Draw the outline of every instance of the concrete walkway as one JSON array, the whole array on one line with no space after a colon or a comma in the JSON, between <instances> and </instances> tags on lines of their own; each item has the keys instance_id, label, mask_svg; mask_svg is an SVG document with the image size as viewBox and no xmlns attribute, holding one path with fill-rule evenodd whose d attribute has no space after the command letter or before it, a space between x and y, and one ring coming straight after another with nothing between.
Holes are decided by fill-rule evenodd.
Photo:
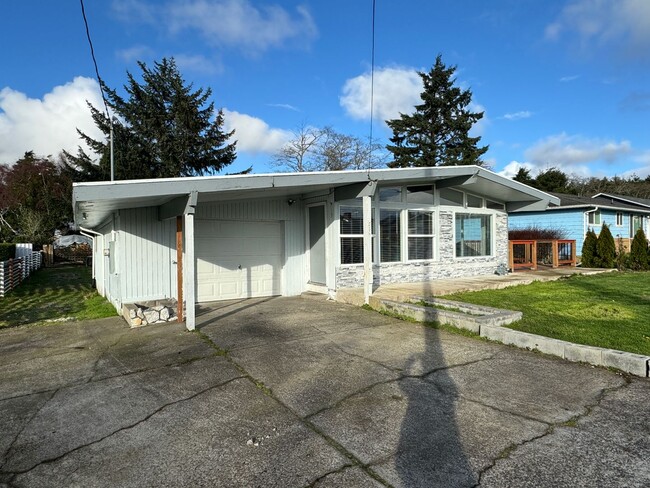
<instances>
[{"instance_id":1,"label":"concrete walkway","mask_svg":"<svg viewBox=\"0 0 650 488\"><path fill-rule=\"evenodd\" d=\"M199 307L197 332L189 333L179 323L129 330L122 319L0 330L0 487L141 487L145 486L302 487L567 487L581 486L650 487L650 382L409 323L340 303L300 298L270 298L224 302Z\"/></svg>"},{"instance_id":2,"label":"concrete walkway","mask_svg":"<svg viewBox=\"0 0 650 488\"><path fill-rule=\"evenodd\" d=\"M529 284L538 281L554 281L569 276L578 274L587 275L615 271L611 270L571 267L564 267L560 268L541 268L537 271L520 271L502 276L494 275L434 280L427 282L405 283L381 285L374 290L373 295L377 298L398 301L407 301L413 296L441 296L455 293L488 289L500 289L513 286ZM363 288L348 288L337 291L337 301L361 306L364 301Z\"/></svg>"}]
</instances>

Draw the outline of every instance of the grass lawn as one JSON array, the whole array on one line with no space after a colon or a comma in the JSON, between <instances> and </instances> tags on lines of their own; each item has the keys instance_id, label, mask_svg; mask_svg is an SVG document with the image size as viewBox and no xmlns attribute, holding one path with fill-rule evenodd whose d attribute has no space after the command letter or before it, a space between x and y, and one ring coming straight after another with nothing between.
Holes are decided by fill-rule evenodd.
<instances>
[{"instance_id":1,"label":"grass lawn","mask_svg":"<svg viewBox=\"0 0 650 488\"><path fill-rule=\"evenodd\" d=\"M63 321L102 318L116 315L115 308L104 298L99 295L91 285L91 268L82 266L65 266L40 269L34 273L18 287L7 294L4 298L0 298L0 328L12 327L20 325L31 324L58 323Z\"/></svg>"},{"instance_id":2,"label":"grass lawn","mask_svg":"<svg viewBox=\"0 0 650 488\"><path fill-rule=\"evenodd\" d=\"M523 312L523 320L507 326L513 329L572 342L650 355L650 272L614 272L596 275L584 276L575 275L569 278L553 282L540 282L498 290L489 290L448 295L443 298Z\"/></svg>"}]
</instances>

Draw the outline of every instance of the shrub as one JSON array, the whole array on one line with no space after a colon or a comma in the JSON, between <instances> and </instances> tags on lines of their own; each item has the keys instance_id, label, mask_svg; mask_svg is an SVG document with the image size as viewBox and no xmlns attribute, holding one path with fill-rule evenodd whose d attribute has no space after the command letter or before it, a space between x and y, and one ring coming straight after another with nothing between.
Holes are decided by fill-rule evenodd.
<instances>
[{"instance_id":1,"label":"shrub","mask_svg":"<svg viewBox=\"0 0 650 488\"><path fill-rule=\"evenodd\" d=\"M588 268L593 267L597 267L597 237L594 231L590 228L586 234L581 253L581 262L582 266Z\"/></svg>"},{"instance_id":2,"label":"shrub","mask_svg":"<svg viewBox=\"0 0 650 488\"><path fill-rule=\"evenodd\" d=\"M12 243L0 243L0 261L4 261L15 258L15 253L16 245Z\"/></svg>"},{"instance_id":3,"label":"shrub","mask_svg":"<svg viewBox=\"0 0 650 488\"><path fill-rule=\"evenodd\" d=\"M598 267L607 268L613 268L615 263L616 253L616 247L615 242L608 225L604 223L601 231L597 239L596 251L597 257L596 263Z\"/></svg>"},{"instance_id":4,"label":"shrub","mask_svg":"<svg viewBox=\"0 0 650 488\"><path fill-rule=\"evenodd\" d=\"M547 240L566 239L566 233L564 230L555 228L543 228L535 226L530 226L524 228L508 230L509 240Z\"/></svg>"},{"instance_id":5,"label":"shrub","mask_svg":"<svg viewBox=\"0 0 650 488\"><path fill-rule=\"evenodd\" d=\"M639 228L636 233L632 241L631 245L629 263L631 269L638 270L647 270L649 266L648 257L648 243L643 229Z\"/></svg>"}]
</instances>

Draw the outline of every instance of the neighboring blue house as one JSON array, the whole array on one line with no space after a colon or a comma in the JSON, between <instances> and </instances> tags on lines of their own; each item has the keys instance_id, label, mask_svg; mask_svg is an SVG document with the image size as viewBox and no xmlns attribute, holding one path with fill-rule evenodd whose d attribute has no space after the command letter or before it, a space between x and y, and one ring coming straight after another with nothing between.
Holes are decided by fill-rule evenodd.
<instances>
[{"instance_id":1,"label":"neighboring blue house","mask_svg":"<svg viewBox=\"0 0 650 488\"><path fill-rule=\"evenodd\" d=\"M549 205L545 211L509 211L509 229L519 229L532 227L564 230L566 239L576 239L576 252L580 256L586 232L590 228L599 234L603 224L607 223L615 239L622 238L625 246L629 247L629 239L633 238L638 228L642 227L646 235L650 235L650 200L641 199L611 194L600 193L592 197L584 197L573 195L557 193L550 193L560 199L560 205Z\"/></svg>"}]
</instances>

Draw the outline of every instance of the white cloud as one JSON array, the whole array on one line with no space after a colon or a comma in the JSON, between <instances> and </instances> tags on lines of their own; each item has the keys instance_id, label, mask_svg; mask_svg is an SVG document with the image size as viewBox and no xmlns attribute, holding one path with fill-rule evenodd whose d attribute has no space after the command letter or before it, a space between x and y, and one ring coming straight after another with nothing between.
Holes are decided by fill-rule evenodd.
<instances>
[{"instance_id":1,"label":"white cloud","mask_svg":"<svg viewBox=\"0 0 650 488\"><path fill-rule=\"evenodd\" d=\"M580 76L581 75L568 75L570 76L565 76L560 78L559 81L565 83L577 80Z\"/></svg>"},{"instance_id":2,"label":"white cloud","mask_svg":"<svg viewBox=\"0 0 650 488\"><path fill-rule=\"evenodd\" d=\"M126 63L131 63L135 61L143 61L153 56L153 50L147 46L143 45L136 45L131 47L117 51L116 54L118 58Z\"/></svg>"},{"instance_id":3,"label":"white cloud","mask_svg":"<svg viewBox=\"0 0 650 488\"><path fill-rule=\"evenodd\" d=\"M258 7L253 5L249 0L187 0L183 2L167 1L162 7L143 0L119 0L114 2L114 12L124 21L148 23L154 25L161 25L173 33L188 31L197 31L208 44L219 46L234 46L250 53L259 53L271 48L280 47L290 40L298 40L301 47L310 42L317 36L317 28L309 10L303 6L296 7L294 13L277 4L264 4Z\"/></svg>"},{"instance_id":4,"label":"white cloud","mask_svg":"<svg viewBox=\"0 0 650 488\"><path fill-rule=\"evenodd\" d=\"M650 3L646 0L572 0L562 11L556 20L546 27L546 38L550 40L558 40L567 37L577 41L578 45L583 51L593 53L595 47L609 47L619 51L629 58L648 58L650 46Z\"/></svg>"},{"instance_id":5,"label":"white cloud","mask_svg":"<svg viewBox=\"0 0 650 488\"><path fill-rule=\"evenodd\" d=\"M73 81L61 86L55 87L41 99L28 98L25 94L6 87L0 90L0 163L5 164L14 162L26 152L32 150L38 155L56 155L64 149L74 153L79 145L85 148L76 131L77 127L93 138L101 139L103 135L95 125L91 117L86 100L98 108L103 106L97 82L90 78L76 77Z\"/></svg>"},{"instance_id":6,"label":"white cloud","mask_svg":"<svg viewBox=\"0 0 650 488\"><path fill-rule=\"evenodd\" d=\"M268 106L276 108L280 108L296 112L300 112L302 111L298 108L292 105L284 103L269 103Z\"/></svg>"},{"instance_id":7,"label":"white cloud","mask_svg":"<svg viewBox=\"0 0 650 488\"><path fill-rule=\"evenodd\" d=\"M406 68L380 68L375 71L374 78L374 107L373 118L380 120L387 120L399 117L399 113L412 113L415 105L421 103L420 95L423 90L422 80L416 69ZM348 115L355 119L366 120L370 119L371 77L369 72L347 80L342 89L343 94L340 98L340 103Z\"/></svg>"},{"instance_id":8,"label":"white cloud","mask_svg":"<svg viewBox=\"0 0 650 488\"><path fill-rule=\"evenodd\" d=\"M575 166L586 163L600 162L613 163L632 152L630 141L616 141L597 139L590 139L575 135L570 136L565 133L556 134L539 141L525 152L526 158L536 165L547 165L563 167L568 166Z\"/></svg>"},{"instance_id":9,"label":"white cloud","mask_svg":"<svg viewBox=\"0 0 650 488\"><path fill-rule=\"evenodd\" d=\"M512 121L517 120L529 118L533 115L532 112L528 111L520 111L512 113L507 113L502 116L503 119L510 120Z\"/></svg>"},{"instance_id":10,"label":"white cloud","mask_svg":"<svg viewBox=\"0 0 650 488\"><path fill-rule=\"evenodd\" d=\"M536 166L531 163L525 162L520 162L513 160L508 164L500 171L498 173L499 175L504 176L508 178L513 178L522 167L531 171L531 175L534 175L537 170Z\"/></svg>"},{"instance_id":11,"label":"white cloud","mask_svg":"<svg viewBox=\"0 0 650 488\"><path fill-rule=\"evenodd\" d=\"M178 67L183 71L190 71L208 74L222 73L223 67L220 62L209 59L202 55L175 54L174 57Z\"/></svg>"},{"instance_id":12,"label":"white cloud","mask_svg":"<svg viewBox=\"0 0 650 488\"><path fill-rule=\"evenodd\" d=\"M289 140L293 137L292 132L284 129L271 128L268 124L261 119L234 111L224 109L224 128L228 131L235 129L234 139L237 140L237 148L238 152L245 152L253 154L265 153L266 154L272 154L276 152Z\"/></svg>"}]
</instances>

